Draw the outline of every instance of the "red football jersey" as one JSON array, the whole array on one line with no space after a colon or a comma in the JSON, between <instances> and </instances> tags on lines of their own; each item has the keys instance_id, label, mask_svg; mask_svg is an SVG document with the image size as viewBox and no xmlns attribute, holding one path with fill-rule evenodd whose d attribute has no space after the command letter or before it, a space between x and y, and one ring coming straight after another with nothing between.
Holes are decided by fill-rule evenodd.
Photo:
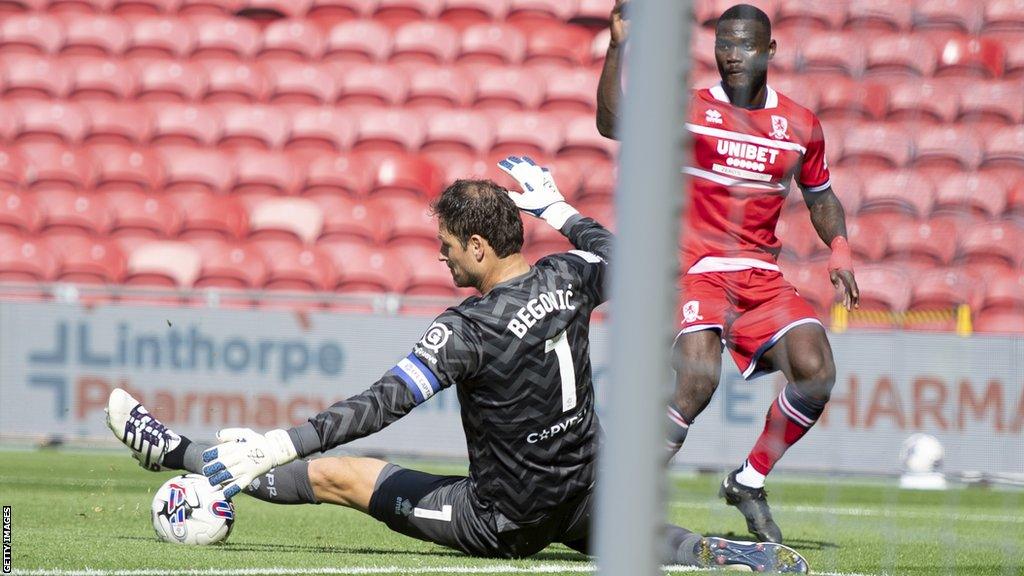
<instances>
[{"instance_id":1,"label":"red football jersey","mask_svg":"<svg viewBox=\"0 0 1024 576\"><path fill-rule=\"evenodd\" d=\"M757 268L778 270L776 259L781 244L774 231L793 178L805 192L821 192L831 185L825 153L823 131L813 112L769 88L764 109L749 110L732 106L721 84L693 93L687 127L693 139L693 152L690 162L683 170L690 178L683 267L688 273L718 272Z\"/></svg>"}]
</instances>

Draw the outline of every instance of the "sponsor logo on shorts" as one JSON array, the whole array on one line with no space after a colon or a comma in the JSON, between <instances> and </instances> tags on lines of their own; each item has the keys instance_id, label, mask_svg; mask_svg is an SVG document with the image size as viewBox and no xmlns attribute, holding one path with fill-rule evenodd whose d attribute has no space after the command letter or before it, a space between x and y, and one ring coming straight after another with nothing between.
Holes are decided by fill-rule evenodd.
<instances>
[{"instance_id":1,"label":"sponsor logo on shorts","mask_svg":"<svg viewBox=\"0 0 1024 576\"><path fill-rule=\"evenodd\" d=\"M396 497L395 507L394 511L396 515L403 516L410 516L412 513L414 508L410 500L400 497Z\"/></svg>"}]
</instances>

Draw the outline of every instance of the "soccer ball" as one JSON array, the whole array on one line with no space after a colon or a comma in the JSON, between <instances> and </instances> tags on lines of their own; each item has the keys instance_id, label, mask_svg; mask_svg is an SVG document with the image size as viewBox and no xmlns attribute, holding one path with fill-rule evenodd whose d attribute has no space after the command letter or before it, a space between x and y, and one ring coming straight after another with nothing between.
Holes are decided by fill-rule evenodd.
<instances>
[{"instance_id":1,"label":"soccer ball","mask_svg":"<svg viewBox=\"0 0 1024 576\"><path fill-rule=\"evenodd\" d=\"M900 452L900 460L906 472L919 474L935 472L941 467L944 451L940 442L933 436L921 433L916 433L907 438L902 444Z\"/></svg>"},{"instance_id":2,"label":"soccer ball","mask_svg":"<svg viewBox=\"0 0 1024 576\"><path fill-rule=\"evenodd\" d=\"M225 540L230 533L234 522L234 504L225 500L220 492L210 485L208 480L203 476L195 474L184 474L170 479L161 486L155 495L151 506L153 526L159 539L167 542L194 545L204 545L213 544Z\"/></svg>"}]
</instances>

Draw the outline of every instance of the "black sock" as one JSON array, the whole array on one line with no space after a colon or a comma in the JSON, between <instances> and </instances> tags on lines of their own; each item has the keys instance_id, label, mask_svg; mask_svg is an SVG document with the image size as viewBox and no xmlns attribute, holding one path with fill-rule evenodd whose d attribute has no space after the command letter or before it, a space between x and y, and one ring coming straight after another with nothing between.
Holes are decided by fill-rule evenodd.
<instances>
[{"instance_id":1,"label":"black sock","mask_svg":"<svg viewBox=\"0 0 1024 576\"><path fill-rule=\"evenodd\" d=\"M664 564L695 566L700 565L697 548L702 536L678 526L667 524L665 528L665 534L664 538L666 547L663 560Z\"/></svg>"},{"instance_id":2,"label":"black sock","mask_svg":"<svg viewBox=\"0 0 1024 576\"><path fill-rule=\"evenodd\" d=\"M275 468L253 481L249 486L243 489L246 493L260 500L277 504L317 504L309 478L309 462L302 460L297 460Z\"/></svg>"},{"instance_id":3,"label":"black sock","mask_svg":"<svg viewBox=\"0 0 1024 576\"><path fill-rule=\"evenodd\" d=\"M185 470L184 460L187 449L192 442L187 438L181 435L179 445L163 456L162 466L176 470Z\"/></svg>"}]
</instances>

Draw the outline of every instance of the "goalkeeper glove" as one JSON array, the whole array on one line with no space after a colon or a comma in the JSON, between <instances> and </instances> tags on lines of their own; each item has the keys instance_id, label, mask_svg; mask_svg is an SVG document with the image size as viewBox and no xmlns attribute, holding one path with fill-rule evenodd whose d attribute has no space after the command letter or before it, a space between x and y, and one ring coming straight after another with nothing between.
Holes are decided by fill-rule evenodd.
<instances>
[{"instance_id":1,"label":"goalkeeper glove","mask_svg":"<svg viewBox=\"0 0 1024 576\"><path fill-rule=\"evenodd\" d=\"M510 156L498 163L499 168L516 180L522 190L521 193L508 191L509 195L518 208L543 219L556 229L561 229L567 220L578 211L566 202L554 181L548 169L538 166L528 157Z\"/></svg>"},{"instance_id":2,"label":"goalkeeper glove","mask_svg":"<svg viewBox=\"0 0 1024 576\"><path fill-rule=\"evenodd\" d=\"M209 463L202 469L212 486L223 486L224 497L229 499L246 487L255 479L275 467L288 463L298 457L297 451L286 430L280 429L272 430L263 435L247 428L227 428L218 432L217 438L222 443L203 452L203 461Z\"/></svg>"}]
</instances>

